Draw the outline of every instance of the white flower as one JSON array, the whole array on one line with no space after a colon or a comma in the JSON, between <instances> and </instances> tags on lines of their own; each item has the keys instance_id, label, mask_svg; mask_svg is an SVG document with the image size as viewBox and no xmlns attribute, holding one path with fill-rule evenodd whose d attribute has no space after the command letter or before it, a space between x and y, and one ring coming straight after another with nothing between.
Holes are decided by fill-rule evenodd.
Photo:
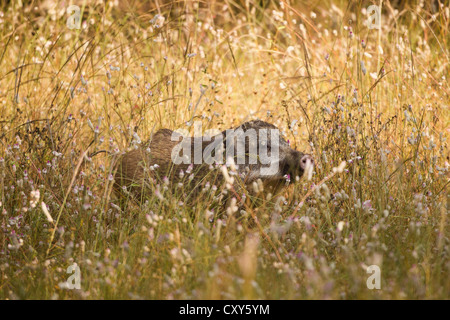
<instances>
[{"instance_id":1,"label":"white flower","mask_svg":"<svg viewBox=\"0 0 450 320\"><path fill-rule=\"evenodd\" d=\"M38 190L33 190L30 195L31 197L30 204L31 208L35 208L40 198L40 191Z\"/></svg>"},{"instance_id":2,"label":"white flower","mask_svg":"<svg viewBox=\"0 0 450 320\"><path fill-rule=\"evenodd\" d=\"M50 214L45 203L43 202L41 202L41 206L43 211L46 216L48 221L51 223L53 223L53 219Z\"/></svg>"},{"instance_id":3,"label":"white flower","mask_svg":"<svg viewBox=\"0 0 450 320\"><path fill-rule=\"evenodd\" d=\"M346 166L346 161L344 161L337 167L333 168L333 172L335 172L342 173Z\"/></svg>"}]
</instances>

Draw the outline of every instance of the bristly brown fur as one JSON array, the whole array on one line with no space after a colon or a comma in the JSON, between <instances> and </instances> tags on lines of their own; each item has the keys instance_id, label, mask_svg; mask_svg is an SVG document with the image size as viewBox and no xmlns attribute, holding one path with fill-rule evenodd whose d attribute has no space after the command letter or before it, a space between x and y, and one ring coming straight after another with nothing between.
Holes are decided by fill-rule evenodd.
<instances>
[{"instance_id":1,"label":"bristly brown fur","mask_svg":"<svg viewBox=\"0 0 450 320\"><path fill-rule=\"evenodd\" d=\"M181 183L185 201L187 196L193 199L207 182L218 187L222 184L224 178L220 169L221 165L197 164L174 164L172 160L172 149L181 142L173 138L173 131L168 129L161 129L155 133L151 140L143 145L143 147L128 152L122 156L115 178L115 190L121 192L125 190L137 199L142 199L150 195L164 184L171 184L170 188L174 188ZM251 193L251 188L245 188L260 178L268 192L277 193L285 184L285 175L291 175L302 177L303 171L300 167L300 159L304 153L291 149L286 141L280 137L279 146L279 169L275 175L263 176L257 174L263 165L258 160L258 164L248 164L251 157L250 150L246 142L245 149L246 164L238 167L238 175L234 176L235 180L234 189L239 192L244 192L243 188L248 189ZM241 129L245 132L250 129L277 129L275 125L259 120L253 120L245 123L234 129ZM190 139L193 160L194 139L202 139L202 152L217 136L205 141L202 137L188 138L184 137L183 139ZM226 141L226 131L222 131L222 138Z\"/></svg>"}]
</instances>

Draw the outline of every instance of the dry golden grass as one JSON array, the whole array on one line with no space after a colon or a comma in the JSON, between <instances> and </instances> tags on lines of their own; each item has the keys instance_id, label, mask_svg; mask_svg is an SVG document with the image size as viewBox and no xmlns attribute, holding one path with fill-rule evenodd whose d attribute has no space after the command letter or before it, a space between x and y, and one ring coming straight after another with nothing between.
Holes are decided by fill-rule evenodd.
<instances>
[{"instance_id":1,"label":"dry golden grass","mask_svg":"<svg viewBox=\"0 0 450 320\"><path fill-rule=\"evenodd\" d=\"M383 1L381 31L365 27L369 2L321 1L313 5L300 1L159 1L159 5L128 2L75 1L82 9L82 29L68 29L66 1L13 2L0 8L0 297L4 299L113 299L117 298L186 299L258 298L273 299L399 299L450 298L450 247L448 219L449 147L449 3L416 1L400 7L395 2ZM193 207L184 205L181 196L167 192L144 203L120 202L112 191L112 176L117 155L146 141L153 129L165 128L193 130L192 121L202 121L203 129L216 128L223 130L255 117L276 124L295 148L313 154L316 164L312 181L293 182L280 198L264 201L264 205L238 214L222 214L209 193ZM64 289L64 283L70 275L65 270L75 262L81 269L81 290ZM366 285L370 264L381 268L381 290L369 290ZM308 195L308 191L344 160L348 166ZM84 152L109 151L87 160Z\"/></svg>"}]
</instances>

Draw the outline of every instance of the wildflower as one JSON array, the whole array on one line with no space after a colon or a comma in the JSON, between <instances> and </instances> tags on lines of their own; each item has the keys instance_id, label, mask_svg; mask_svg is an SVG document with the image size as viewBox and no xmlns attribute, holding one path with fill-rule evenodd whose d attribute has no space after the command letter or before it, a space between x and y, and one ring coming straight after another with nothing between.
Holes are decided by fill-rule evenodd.
<instances>
[{"instance_id":1,"label":"wildflower","mask_svg":"<svg viewBox=\"0 0 450 320\"><path fill-rule=\"evenodd\" d=\"M238 208L236 204L237 202L236 198L234 196L231 200L229 207L227 209L227 214L230 215L236 212L237 212Z\"/></svg>"},{"instance_id":2,"label":"wildflower","mask_svg":"<svg viewBox=\"0 0 450 320\"><path fill-rule=\"evenodd\" d=\"M141 144L141 140L137 133L135 132L134 131L133 136L134 140L131 142L137 144Z\"/></svg>"},{"instance_id":3,"label":"wildflower","mask_svg":"<svg viewBox=\"0 0 450 320\"><path fill-rule=\"evenodd\" d=\"M364 75L366 75L367 71L367 69L366 69L363 61L360 62L361 66L361 70Z\"/></svg>"},{"instance_id":4,"label":"wildflower","mask_svg":"<svg viewBox=\"0 0 450 320\"><path fill-rule=\"evenodd\" d=\"M363 202L362 208L365 210L370 211L372 208L371 200L367 200Z\"/></svg>"},{"instance_id":5,"label":"wildflower","mask_svg":"<svg viewBox=\"0 0 450 320\"><path fill-rule=\"evenodd\" d=\"M254 193L257 194L259 193L258 183L257 185L256 181L253 181L252 185Z\"/></svg>"},{"instance_id":6,"label":"wildflower","mask_svg":"<svg viewBox=\"0 0 450 320\"><path fill-rule=\"evenodd\" d=\"M227 168L224 164L222 167L221 165L221 170L226 182L226 187L230 190L234 182L234 178L230 177L229 173L228 172Z\"/></svg>"},{"instance_id":7,"label":"wildflower","mask_svg":"<svg viewBox=\"0 0 450 320\"><path fill-rule=\"evenodd\" d=\"M344 161L337 167L333 168L333 172L342 173L346 165L346 161Z\"/></svg>"},{"instance_id":8,"label":"wildflower","mask_svg":"<svg viewBox=\"0 0 450 320\"><path fill-rule=\"evenodd\" d=\"M50 223L53 223L53 219L50 214L47 208L47 205L43 202L41 202L41 206L44 213L47 219Z\"/></svg>"},{"instance_id":9,"label":"wildflower","mask_svg":"<svg viewBox=\"0 0 450 320\"><path fill-rule=\"evenodd\" d=\"M30 195L31 197L30 204L31 208L35 208L40 198L40 191L38 190L33 190Z\"/></svg>"},{"instance_id":10,"label":"wildflower","mask_svg":"<svg viewBox=\"0 0 450 320\"><path fill-rule=\"evenodd\" d=\"M161 201L164 200L164 197L161 193L159 189L159 184L156 190L155 189L155 194Z\"/></svg>"},{"instance_id":11,"label":"wildflower","mask_svg":"<svg viewBox=\"0 0 450 320\"><path fill-rule=\"evenodd\" d=\"M231 171L234 172L238 171L237 170L235 163L233 158L229 157L228 157L227 161L227 165L229 166Z\"/></svg>"}]
</instances>

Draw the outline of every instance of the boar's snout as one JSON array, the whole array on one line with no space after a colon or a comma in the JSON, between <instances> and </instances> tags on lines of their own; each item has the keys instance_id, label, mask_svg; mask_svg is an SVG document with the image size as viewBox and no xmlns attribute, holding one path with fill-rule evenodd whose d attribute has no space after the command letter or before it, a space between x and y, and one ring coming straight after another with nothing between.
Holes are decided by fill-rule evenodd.
<instances>
[{"instance_id":1,"label":"boar's snout","mask_svg":"<svg viewBox=\"0 0 450 320\"><path fill-rule=\"evenodd\" d=\"M303 155L300 160L300 165L303 170L305 170L308 162L309 161L311 166L312 165L314 164L314 161L311 155Z\"/></svg>"},{"instance_id":2,"label":"boar's snout","mask_svg":"<svg viewBox=\"0 0 450 320\"><path fill-rule=\"evenodd\" d=\"M282 175L289 175L291 178L302 177L306 169L308 162L312 165L314 165L314 161L312 155L304 154L300 152L295 150L291 150L287 156L286 156L282 170Z\"/></svg>"}]
</instances>

